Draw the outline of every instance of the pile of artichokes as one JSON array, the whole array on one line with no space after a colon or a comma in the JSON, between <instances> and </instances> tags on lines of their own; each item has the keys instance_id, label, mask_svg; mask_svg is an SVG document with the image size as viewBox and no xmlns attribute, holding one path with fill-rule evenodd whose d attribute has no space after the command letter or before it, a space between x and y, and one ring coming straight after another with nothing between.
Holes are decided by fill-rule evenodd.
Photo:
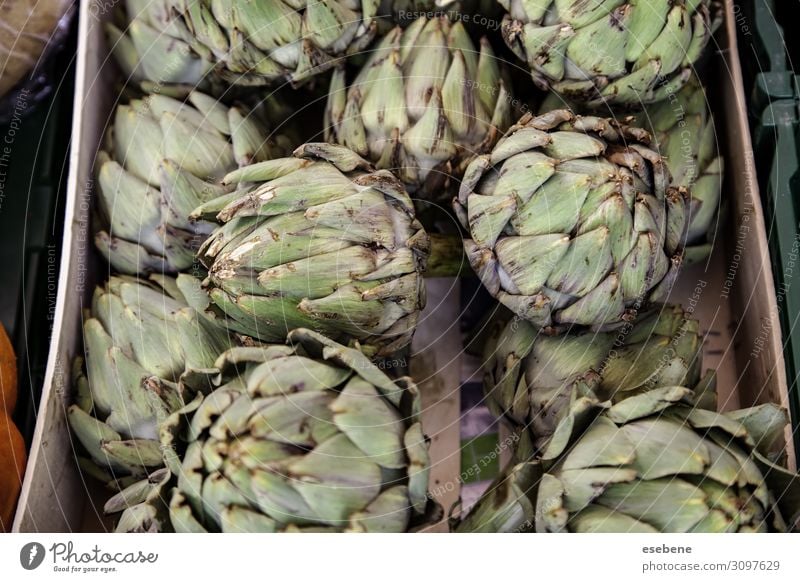
<instances>
[{"instance_id":1,"label":"pile of artichokes","mask_svg":"<svg viewBox=\"0 0 800 582\"><path fill-rule=\"evenodd\" d=\"M449 516L454 531L786 531L795 527L798 479L780 466L780 440L788 416L773 404L717 414L714 373L703 371L701 323L680 306L666 304L685 263L704 260L712 253L720 206L722 165L704 89L691 69L701 66L720 13L716 1L594 2L497 0L286 0L235 3L126 0L107 25L109 45L129 83L97 158L96 244L112 275L96 289L84 326L85 355L73 363L73 404L67 409L82 468L115 491L105 509L118 517L117 531L238 532L407 532L446 522L427 485L431 459L415 381L381 369L380 360L407 351L426 301L425 268L456 275L441 253L453 239L484 288L505 310L484 345L484 383L489 409L516 435L512 461L471 511ZM300 90L328 96L323 119L301 105ZM425 221L419 205L445 201L450 221ZM513 96L532 92L535 86L552 94L531 104ZM310 143L298 138L324 121L324 130ZM281 85L290 105L272 106ZM520 62L503 61L503 40ZM527 73L512 84L514 66Z\"/></svg>"}]
</instances>

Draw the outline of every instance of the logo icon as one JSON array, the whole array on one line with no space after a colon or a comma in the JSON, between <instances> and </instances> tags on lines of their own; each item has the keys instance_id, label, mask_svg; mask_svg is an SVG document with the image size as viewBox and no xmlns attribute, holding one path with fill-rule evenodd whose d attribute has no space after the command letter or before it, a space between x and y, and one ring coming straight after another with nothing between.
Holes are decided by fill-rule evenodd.
<instances>
[{"instance_id":1,"label":"logo icon","mask_svg":"<svg viewBox=\"0 0 800 582\"><path fill-rule=\"evenodd\" d=\"M33 570L39 567L42 563L45 557L46 552L44 546L37 542L30 542L23 546L20 552L20 562L23 568L27 570Z\"/></svg>"}]
</instances>

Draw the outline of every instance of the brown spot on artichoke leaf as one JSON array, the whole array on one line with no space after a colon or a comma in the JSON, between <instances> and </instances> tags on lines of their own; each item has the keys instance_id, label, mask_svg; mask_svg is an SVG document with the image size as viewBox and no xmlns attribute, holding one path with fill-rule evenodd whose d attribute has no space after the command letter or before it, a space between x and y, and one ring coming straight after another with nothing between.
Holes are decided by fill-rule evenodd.
<instances>
[{"instance_id":1,"label":"brown spot on artichoke leaf","mask_svg":"<svg viewBox=\"0 0 800 582\"><path fill-rule=\"evenodd\" d=\"M447 121L446 116L442 114L438 116L436 135L434 143L438 145L445 133L447 125Z\"/></svg>"},{"instance_id":2,"label":"brown spot on artichoke leaf","mask_svg":"<svg viewBox=\"0 0 800 582\"><path fill-rule=\"evenodd\" d=\"M616 28L617 30L624 31L625 27L622 23L626 17L626 13L630 10L630 5L624 4L613 10L609 15L609 22L612 28Z\"/></svg>"},{"instance_id":3,"label":"brown spot on artichoke leaf","mask_svg":"<svg viewBox=\"0 0 800 582\"><path fill-rule=\"evenodd\" d=\"M315 315L315 317L326 320L338 320L340 317L340 315L335 313L319 313Z\"/></svg>"},{"instance_id":4,"label":"brown spot on artichoke leaf","mask_svg":"<svg viewBox=\"0 0 800 582\"><path fill-rule=\"evenodd\" d=\"M475 103L479 97L477 96L471 95L468 91L464 91L462 95L462 102L465 110L468 116L470 130L474 124L476 117L476 112ZM480 93L474 86L471 92L476 93Z\"/></svg>"}]
</instances>

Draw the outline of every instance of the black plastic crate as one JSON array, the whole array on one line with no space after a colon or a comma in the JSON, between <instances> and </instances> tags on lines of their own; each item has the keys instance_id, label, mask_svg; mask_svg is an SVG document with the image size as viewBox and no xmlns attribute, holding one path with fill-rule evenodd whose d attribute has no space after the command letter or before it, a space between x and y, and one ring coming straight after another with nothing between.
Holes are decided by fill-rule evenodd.
<instances>
[{"instance_id":1,"label":"black plastic crate","mask_svg":"<svg viewBox=\"0 0 800 582\"><path fill-rule=\"evenodd\" d=\"M6 329L16 352L19 377L19 397L13 417L29 446L32 437L45 373L55 311L64 217L64 207L74 92L74 71L77 21L73 19L72 27L58 53L52 56L51 68L59 74L48 79L47 96L41 102L23 93L3 105L11 109L8 122L0 125L0 138L8 148L0 153L5 153L3 172L3 196L0 200L0 260L5 267L0 292L0 321Z\"/></svg>"}]
</instances>

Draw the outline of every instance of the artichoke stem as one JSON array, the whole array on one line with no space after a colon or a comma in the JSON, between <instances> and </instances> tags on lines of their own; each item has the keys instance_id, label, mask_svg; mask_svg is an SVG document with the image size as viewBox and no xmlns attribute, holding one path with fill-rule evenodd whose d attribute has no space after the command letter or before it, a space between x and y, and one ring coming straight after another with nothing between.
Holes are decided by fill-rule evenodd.
<instances>
[{"instance_id":1,"label":"artichoke stem","mask_svg":"<svg viewBox=\"0 0 800 582\"><path fill-rule=\"evenodd\" d=\"M462 239L458 235L430 234L431 250L427 262L427 266L424 273L425 277L458 277L472 274L464 252Z\"/></svg>"}]
</instances>

